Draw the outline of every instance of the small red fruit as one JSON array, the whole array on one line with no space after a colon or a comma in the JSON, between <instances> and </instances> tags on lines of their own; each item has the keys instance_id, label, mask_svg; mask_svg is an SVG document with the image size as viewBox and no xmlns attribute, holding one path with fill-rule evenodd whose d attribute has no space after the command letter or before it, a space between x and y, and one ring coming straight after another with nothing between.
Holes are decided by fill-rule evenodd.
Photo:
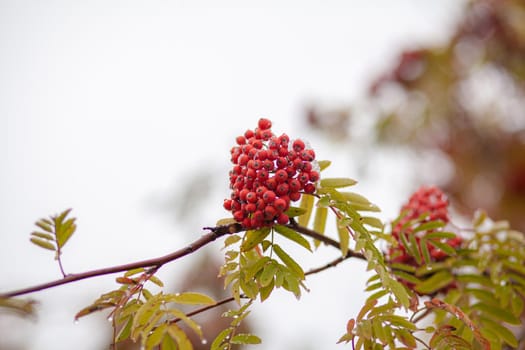
<instances>
[{"instance_id":1,"label":"small red fruit","mask_svg":"<svg viewBox=\"0 0 525 350\"><path fill-rule=\"evenodd\" d=\"M264 118L260 118L262 119L259 119L258 124L259 129L264 130L270 129L272 125L272 122L268 119Z\"/></svg>"}]
</instances>

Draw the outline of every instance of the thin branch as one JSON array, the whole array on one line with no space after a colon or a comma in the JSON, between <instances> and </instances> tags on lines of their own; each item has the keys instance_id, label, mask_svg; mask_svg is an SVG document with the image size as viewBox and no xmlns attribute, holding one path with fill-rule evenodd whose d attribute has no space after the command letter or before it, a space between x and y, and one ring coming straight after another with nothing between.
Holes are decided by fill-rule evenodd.
<instances>
[{"instance_id":1,"label":"thin branch","mask_svg":"<svg viewBox=\"0 0 525 350\"><path fill-rule=\"evenodd\" d=\"M306 227L299 225L295 221L291 220L289 224L284 225L302 234L310 237L320 241L335 248L339 250L340 248L340 243L337 241L329 237L319 233ZM346 258L354 257L359 259L366 260L365 256L363 254L350 250L349 250Z\"/></svg>"},{"instance_id":2,"label":"thin branch","mask_svg":"<svg viewBox=\"0 0 525 350\"><path fill-rule=\"evenodd\" d=\"M31 293L89 278L117 273L137 268L148 267L154 267L158 268L169 262L173 261L192 253L222 236L240 232L244 229L239 223L215 227L205 227L204 229L211 231L183 248L169 254L159 257L130 263L73 274L70 274L63 278L45 283L21 289L0 294L0 298L7 298Z\"/></svg>"}]
</instances>

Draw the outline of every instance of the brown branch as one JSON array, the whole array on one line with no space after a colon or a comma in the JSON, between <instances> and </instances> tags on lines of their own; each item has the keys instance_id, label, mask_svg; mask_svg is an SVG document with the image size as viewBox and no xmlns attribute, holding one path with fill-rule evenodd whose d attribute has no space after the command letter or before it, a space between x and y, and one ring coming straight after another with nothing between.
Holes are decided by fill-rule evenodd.
<instances>
[{"instance_id":1,"label":"brown branch","mask_svg":"<svg viewBox=\"0 0 525 350\"><path fill-rule=\"evenodd\" d=\"M233 224L214 227L205 227L204 229L211 231L183 248L169 254L159 257L130 263L73 274L70 274L63 278L45 283L21 289L0 294L0 298L7 298L31 293L70 283L85 279L126 271L137 268L150 267L158 268L169 262L173 261L192 253L222 236L240 232L244 229L240 224Z\"/></svg>"},{"instance_id":2,"label":"brown branch","mask_svg":"<svg viewBox=\"0 0 525 350\"><path fill-rule=\"evenodd\" d=\"M329 237L319 233L306 227L298 225L294 220L290 220L290 224L284 225L302 234L310 237L320 241L337 249L340 249L340 243L337 241ZM362 254L351 250L349 250L345 259L352 257L364 260L367 258Z\"/></svg>"}]
</instances>

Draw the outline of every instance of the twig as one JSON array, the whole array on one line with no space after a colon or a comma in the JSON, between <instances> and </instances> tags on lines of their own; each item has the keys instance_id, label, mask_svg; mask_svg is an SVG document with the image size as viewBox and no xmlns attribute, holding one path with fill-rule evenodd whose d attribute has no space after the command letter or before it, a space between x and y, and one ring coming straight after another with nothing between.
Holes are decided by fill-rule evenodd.
<instances>
[{"instance_id":1,"label":"twig","mask_svg":"<svg viewBox=\"0 0 525 350\"><path fill-rule=\"evenodd\" d=\"M93 270L75 274L70 274L63 278L45 283L21 289L0 294L0 298L6 298L23 295L47 289L77 281L94 277L117 273L143 267L160 267L167 263L178 259L193 252L214 241L219 237L243 231L241 224L233 224L215 227L205 227L204 229L211 231L183 248L169 254L159 257L120 265Z\"/></svg>"},{"instance_id":2,"label":"twig","mask_svg":"<svg viewBox=\"0 0 525 350\"><path fill-rule=\"evenodd\" d=\"M306 227L300 226L296 222L291 220L292 221L288 224L286 226L302 234L310 237L320 241L337 249L340 249L340 243L337 241L327 236L321 234L317 232ZM366 257L362 254L351 250L349 250L347 255L344 259L352 257L361 259L366 261Z\"/></svg>"}]
</instances>

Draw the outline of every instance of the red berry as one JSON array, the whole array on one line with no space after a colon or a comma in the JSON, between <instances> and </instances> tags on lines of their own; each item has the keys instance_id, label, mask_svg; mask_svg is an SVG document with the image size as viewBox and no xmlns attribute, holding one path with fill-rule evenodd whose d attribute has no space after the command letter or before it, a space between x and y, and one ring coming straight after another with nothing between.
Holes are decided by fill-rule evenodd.
<instances>
[{"instance_id":1,"label":"red berry","mask_svg":"<svg viewBox=\"0 0 525 350\"><path fill-rule=\"evenodd\" d=\"M271 190L275 190L277 186L277 182L275 178L269 178L266 182L266 184L267 188Z\"/></svg>"},{"instance_id":2,"label":"red berry","mask_svg":"<svg viewBox=\"0 0 525 350\"><path fill-rule=\"evenodd\" d=\"M233 216L236 221L241 222L243 221L245 217L244 212L243 212L240 210L233 212Z\"/></svg>"},{"instance_id":3,"label":"red berry","mask_svg":"<svg viewBox=\"0 0 525 350\"><path fill-rule=\"evenodd\" d=\"M229 211L232 209L232 200L230 199L225 199L223 205L224 208Z\"/></svg>"},{"instance_id":4,"label":"red berry","mask_svg":"<svg viewBox=\"0 0 525 350\"><path fill-rule=\"evenodd\" d=\"M263 197L262 197L266 204L267 203L273 203L276 197L276 195L273 191L269 190L263 194Z\"/></svg>"},{"instance_id":5,"label":"red berry","mask_svg":"<svg viewBox=\"0 0 525 350\"><path fill-rule=\"evenodd\" d=\"M286 201L282 198L279 198L274 201L274 206L277 211L282 212L286 210L288 205Z\"/></svg>"},{"instance_id":6,"label":"red berry","mask_svg":"<svg viewBox=\"0 0 525 350\"><path fill-rule=\"evenodd\" d=\"M274 176L277 182L283 182L287 180L288 179L288 175L286 171L282 169L276 171L275 176Z\"/></svg>"},{"instance_id":7,"label":"red berry","mask_svg":"<svg viewBox=\"0 0 525 350\"><path fill-rule=\"evenodd\" d=\"M289 139L289 138L286 134L282 134L278 139L280 145L283 146L288 147Z\"/></svg>"},{"instance_id":8,"label":"red berry","mask_svg":"<svg viewBox=\"0 0 525 350\"><path fill-rule=\"evenodd\" d=\"M297 192L301 190L302 188L302 186L300 182L296 179L292 179L288 182L290 190L290 191L295 192Z\"/></svg>"},{"instance_id":9,"label":"red berry","mask_svg":"<svg viewBox=\"0 0 525 350\"><path fill-rule=\"evenodd\" d=\"M265 207L264 212L264 216L265 220L273 220L275 217L277 213L277 210L272 206L269 205Z\"/></svg>"},{"instance_id":10,"label":"red berry","mask_svg":"<svg viewBox=\"0 0 525 350\"><path fill-rule=\"evenodd\" d=\"M316 171L310 171L309 174L309 180L312 182L316 182L318 181L320 177L318 172Z\"/></svg>"},{"instance_id":11,"label":"red berry","mask_svg":"<svg viewBox=\"0 0 525 350\"><path fill-rule=\"evenodd\" d=\"M284 157L278 157L276 161L277 168L281 169L286 167L288 164L288 162L286 158Z\"/></svg>"},{"instance_id":12,"label":"red berry","mask_svg":"<svg viewBox=\"0 0 525 350\"><path fill-rule=\"evenodd\" d=\"M303 184L305 184L309 181L309 177L308 173L305 173L303 172L299 174L297 179Z\"/></svg>"},{"instance_id":13,"label":"red berry","mask_svg":"<svg viewBox=\"0 0 525 350\"><path fill-rule=\"evenodd\" d=\"M247 130L244 134L244 135L246 139L250 139L250 138L254 137L254 131L249 129L250 130Z\"/></svg>"},{"instance_id":14,"label":"red berry","mask_svg":"<svg viewBox=\"0 0 525 350\"><path fill-rule=\"evenodd\" d=\"M289 185L285 183L279 183L281 184L277 185L276 192L277 195L282 196L288 194L289 190Z\"/></svg>"},{"instance_id":15,"label":"red berry","mask_svg":"<svg viewBox=\"0 0 525 350\"><path fill-rule=\"evenodd\" d=\"M312 194L314 193L316 188L314 184L310 183L309 183L304 186L304 192L308 194Z\"/></svg>"},{"instance_id":16,"label":"red berry","mask_svg":"<svg viewBox=\"0 0 525 350\"><path fill-rule=\"evenodd\" d=\"M252 213L256 211L256 205L253 203L249 203L245 205L245 211L249 213Z\"/></svg>"},{"instance_id":17,"label":"red berry","mask_svg":"<svg viewBox=\"0 0 525 350\"><path fill-rule=\"evenodd\" d=\"M256 193L254 192L248 192L246 195L246 200L251 203L255 203L257 200L258 199Z\"/></svg>"},{"instance_id":18,"label":"red berry","mask_svg":"<svg viewBox=\"0 0 525 350\"><path fill-rule=\"evenodd\" d=\"M305 145L303 141L299 139L295 139L297 140L294 140L293 145L292 147L295 152L300 152L305 149Z\"/></svg>"},{"instance_id":19,"label":"red berry","mask_svg":"<svg viewBox=\"0 0 525 350\"><path fill-rule=\"evenodd\" d=\"M294 202L299 200L301 196L301 193L299 192L291 192L289 195L291 201L295 201Z\"/></svg>"},{"instance_id":20,"label":"red berry","mask_svg":"<svg viewBox=\"0 0 525 350\"><path fill-rule=\"evenodd\" d=\"M272 125L272 122L268 119L264 118L260 118L262 119L259 119L258 124L259 129L264 130L270 129Z\"/></svg>"},{"instance_id":21,"label":"red berry","mask_svg":"<svg viewBox=\"0 0 525 350\"><path fill-rule=\"evenodd\" d=\"M247 194L250 192L248 189L244 188L239 192L239 197L241 201L246 201Z\"/></svg>"},{"instance_id":22,"label":"red berry","mask_svg":"<svg viewBox=\"0 0 525 350\"><path fill-rule=\"evenodd\" d=\"M277 223L281 225L284 225L288 223L289 222L289 218L287 214L282 213L278 216L277 221Z\"/></svg>"},{"instance_id":23,"label":"red berry","mask_svg":"<svg viewBox=\"0 0 525 350\"><path fill-rule=\"evenodd\" d=\"M268 157L268 151L263 149L264 150L260 150L257 154L257 159L260 159L258 160L263 161L267 159Z\"/></svg>"},{"instance_id":24,"label":"red berry","mask_svg":"<svg viewBox=\"0 0 525 350\"><path fill-rule=\"evenodd\" d=\"M260 169L257 174L257 178L262 181L268 179L269 175L268 171L264 169Z\"/></svg>"},{"instance_id":25,"label":"red berry","mask_svg":"<svg viewBox=\"0 0 525 350\"><path fill-rule=\"evenodd\" d=\"M246 142L246 138L243 136L238 136L236 139L237 144L242 145L244 145Z\"/></svg>"}]
</instances>

